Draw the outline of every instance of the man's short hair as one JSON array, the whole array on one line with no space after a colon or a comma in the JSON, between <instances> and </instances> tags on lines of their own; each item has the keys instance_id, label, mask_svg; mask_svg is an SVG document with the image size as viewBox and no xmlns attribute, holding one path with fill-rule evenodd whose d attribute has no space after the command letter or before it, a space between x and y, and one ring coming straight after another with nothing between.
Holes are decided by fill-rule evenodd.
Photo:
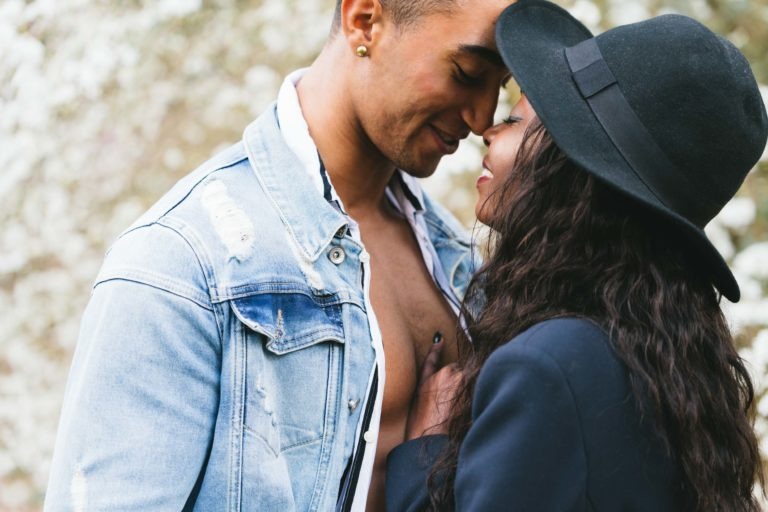
<instances>
[{"instance_id":1,"label":"man's short hair","mask_svg":"<svg viewBox=\"0 0 768 512\"><path fill-rule=\"evenodd\" d=\"M442 13L448 13L455 5L458 0L379 0L384 10L388 12L392 19L395 25L402 27L415 23L419 18L427 14ZM340 26L341 16L341 0L337 0L336 5L331 33L335 34Z\"/></svg>"}]
</instances>

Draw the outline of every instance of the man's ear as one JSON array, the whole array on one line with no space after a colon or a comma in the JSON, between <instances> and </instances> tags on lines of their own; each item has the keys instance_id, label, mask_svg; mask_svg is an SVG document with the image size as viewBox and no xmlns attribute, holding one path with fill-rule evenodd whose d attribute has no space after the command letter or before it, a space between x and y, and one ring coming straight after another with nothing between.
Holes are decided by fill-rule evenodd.
<instances>
[{"instance_id":1,"label":"man's ear","mask_svg":"<svg viewBox=\"0 0 768 512\"><path fill-rule=\"evenodd\" d=\"M353 53L360 45L365 46L371 54L375 47L383 24L383 14L380 0L342 0L340 12L340 29Z\"/></svg>"}]
</instances>

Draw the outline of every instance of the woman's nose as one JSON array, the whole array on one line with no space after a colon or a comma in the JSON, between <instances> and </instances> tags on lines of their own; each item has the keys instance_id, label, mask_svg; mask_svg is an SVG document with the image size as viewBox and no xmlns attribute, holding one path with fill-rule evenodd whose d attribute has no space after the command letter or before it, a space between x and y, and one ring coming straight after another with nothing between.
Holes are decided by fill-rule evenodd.
<instances>
[{"instance_id":1,"label":"woman's nose","mask_svg":"<svg viewBox=\"0 0 768 512\"><path fill-rule=\"evenodd\" d=\"M482 136L483 138L483 142L486 147L490 146L493 139L498 131L501 124L497 124L490 127L484 131Z\"/></svg>"}]
</instances>

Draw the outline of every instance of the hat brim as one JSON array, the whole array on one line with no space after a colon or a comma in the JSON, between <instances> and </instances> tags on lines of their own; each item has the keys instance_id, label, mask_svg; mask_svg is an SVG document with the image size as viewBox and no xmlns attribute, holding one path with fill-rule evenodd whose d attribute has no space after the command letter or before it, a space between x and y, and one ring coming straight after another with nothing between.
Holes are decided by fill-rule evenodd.
<instances>
[{"instance_id":1,"label":"hat brim","mask_svg":"<svg viewBox=\"0 0 768 512\"><path fill-rule=\"evenodd\" d=\"M587 28L563 9L551 3L537 0L522 0L505 9L498 20L496 28L496 41L501 56L542 123L557 145L571 160L606 184L651 208L661 221L671 221L662 228L672 227L683 236L697 267L706 271L716 288L733 303L740 299L739 287L727 264L701 228L671 210L647 187L628 164L606 133L577 88L565 56L565 49L594 36Z\"/></svg>"}]
</instances>

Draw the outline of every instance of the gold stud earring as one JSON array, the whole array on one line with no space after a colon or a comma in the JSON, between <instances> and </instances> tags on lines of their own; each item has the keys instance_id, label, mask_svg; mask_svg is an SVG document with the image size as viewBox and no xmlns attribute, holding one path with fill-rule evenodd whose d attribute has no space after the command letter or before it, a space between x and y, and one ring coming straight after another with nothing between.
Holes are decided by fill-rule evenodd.
<instances>
[{"instance_id":1,"label":"gold stud earring","mask_svg":"<svg viewBox=\"0 0 768 512\"><path fill-rule=\"evenodd\" d=\"M368 55L368 49L365 45L361 45L357 47L356 51L356 55L361 58L369 56Z\"/></svg>"}]
</instances>

